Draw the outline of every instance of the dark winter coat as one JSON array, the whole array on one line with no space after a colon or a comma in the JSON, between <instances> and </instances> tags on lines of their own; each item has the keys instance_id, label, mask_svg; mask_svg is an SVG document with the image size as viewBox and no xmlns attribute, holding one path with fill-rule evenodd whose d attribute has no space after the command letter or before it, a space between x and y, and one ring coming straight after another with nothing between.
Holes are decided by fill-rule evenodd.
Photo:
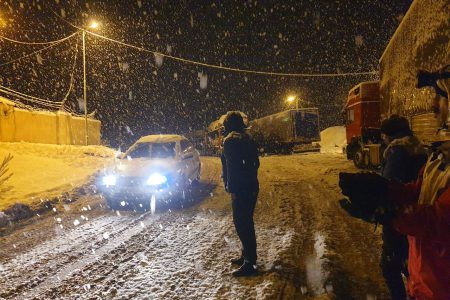
<instances>
[{"instance_id":1,"label":"dark winter coat","mask_svg":"<svg viewBox=\"0 0 450 300\"><path fill-rule=\"evenodd\" d=\"M419 172L428 159L424 149L421 145L419 140L414 136L406 136L401 138L395 139L388 145L383 155L383 161L381 175L387 179L393 179L403 183L415 181Z\"/></svg>"},{"instance_id":2,"label":"dark winter coat","mask_svg":"<svg viewBox=\"0 0 450 300\"><path fill-rule=\"evenodd\" d=\"M222 174L226 190L230 193L237 193L254 192L259 190L259 185L257 177L257 173L260 163L259 164L258 150L256 144L248 133L232 131L224 140L224 143L222 157L221 155L223 173Z\"/></svg>"},{"instance_id":3,"label":"dark winter coat","mask_svg":"<svg viewBox=\"0 0 450 300\"><path fill-rule=\"evenodd\" d=\"M425 164L427 157L424 150L419 141L415 136L408 135L395 139L388 145L383 153L382 176L387 179L392 179L402 183L407 183L415 181L421 168ZM383 230L382 235L383 243L381 261L381 266L386 282L391 294L392 299L406 299L406 293L401 273L407 275L408 273L405 267L408 257L408 242L406 236L396 231L391 221L383 223Z\"/></svg>"}]
</instances>

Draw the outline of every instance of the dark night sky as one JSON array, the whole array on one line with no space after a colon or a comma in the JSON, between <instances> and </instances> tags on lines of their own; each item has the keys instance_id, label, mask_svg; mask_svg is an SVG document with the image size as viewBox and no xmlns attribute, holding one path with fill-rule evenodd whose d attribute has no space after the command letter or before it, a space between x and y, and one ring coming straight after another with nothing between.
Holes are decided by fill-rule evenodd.
<instances>
[{"instance_id":1,"label":"dark night sky","mask_svg":"<svg viewBox=\"0 0 450 300\"><path fill-rule=\"evenodd\" d=\"M23 41L45 41L59 39L77 30L55 15L52 10L71 23L82 27L92 18L100 22L99 34L163 53L212 64L262 71L293 73L319 73L360 72L378 70L378 60L401 19L411 4L411 0L383 1L370 0L250 1L118 1L10 0L0 2L1 35ZM113 145L127 144L144 134L180 132L203 128L228 110L243 110L251 118L260 117L284 109L284 96L291 91L301 94L306 106L316 106L320 108L322 128L341 123L340 110L349 88L361 81L374 80L372 75L331 78L282 77L237 73L186 64L164 58L162 66L157 66L154 55L88 36L87 41L88 101L89 111L97 110L97 116L103 123L103 138ZM81 114L79 103L82 98L81 36L11 64L0 66L0 84L35 96L60 101L68 89L77 44L78 50L74 76L75 87L66 102ZM0 65L13 59L40 49L43 45L19 45L0 39ZM198 76L200 72L208 76L206 89L201 89Z\"/></svg>"}]
</instances>

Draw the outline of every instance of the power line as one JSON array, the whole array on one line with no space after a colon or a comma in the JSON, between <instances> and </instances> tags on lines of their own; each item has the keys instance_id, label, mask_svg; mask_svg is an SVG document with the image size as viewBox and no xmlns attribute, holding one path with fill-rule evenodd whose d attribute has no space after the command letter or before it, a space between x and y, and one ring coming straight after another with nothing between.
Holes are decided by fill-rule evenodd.
<instances>
[{"instance_id":1,"label":"power line","mask_svg":"<svg viewBox=\"0 0 450 300\"><path fill-rule=\"evenodd\" d=\"M37 97L25 94L10 88L0 85L0 88L2 88L12 93L15 93L19 95L40 101L44 102L53 103L57 102L59 103L62 101L54 101Z\"/></svg>"},{"instance_id":2,"label":"power line","mask_svg":"<svg viewBox=\"0 0 450 300\"><path fill-rule=\"evenodd\" d=\"M43 106L48 107L55 109L59 107L59 104L54 105L49 103L43 102L22 96L6 90L4 90L1 88L0 87L0 92L16 98L20 98L21 100L19 101L24 101L29 102Z\"/></svg>"},{"instance_id":3,"label":"power line","mask_svg":"<svg viewBox=\"0 0 450 300\"><path fill-rule=\"evenodd\" d=\"M0 92L2 92L9 95L20 98L26 101L46 106L58 108L62 102L58 101L53 101L36 97L19 92L4 86L0 85Z\"/></svg>"},{"instance_id":4,"label":"power line","mask_svg":"<svg viewBox=\"0 0 450 300\"><path fill-rule=\"evenodd\" d=\"M78 41L76 44L75 50L73 63L72 68L72 70L69 83L69 88L65 96L62 101L61 108L59 109L64 109L64 107L65 103L69 96L71 91L72 91L74 82L74 77L76 66L77 59L78 53Z\"/></svg>"},{"instance_id":5,"label":"power line","mask_svg":"<svg viewBox=\"0 0 450 300\"><path fill-rule=\"evenodd\" d=\"M0 67L10 64L15 62L33 55L58 45L63 42L76 35L78 32L75 33L57 42L53 43L50 45L33 52L32 52L21 57L16 58L10 61L0 64Z\"/></svg>"},{"instance_id":6,"label":"power line","mask_svg":"<svg viewBox=\"0 0 450 300\"><path fill-rule=\"evenodd\" d=\"M256 74L263 75L278 76L305 77L332 77L345 76L368 75L374 75L379 73L375 71L367 72L358 72L336 73L288 73L276 72L260 71L245 69L236 68L217 65L205 63L165 54L157 51L150 50L137 46L109 38L89 31L85 31L90 35L106 40L128 47L133 48L140 51L145 52L151 53L155 55L159 55L167 58L182 62L210 68L220 69L223 70L236 72Z\"/></svg>"},{"instance_id":7,"label":"power line","mask_svg":"<svg viewBox=\"0 0 450 300\"><path fill-rule=\"evenodd\" d=\"M276 76L297 77L338 77L347 76L370 75L375 75L379 73L377 71L361 72L332 73L287 73L279 72L261 71L246 69L237 68L211 64L192 60L174 56L162 53L157 51L146 49L142 47L120 41L92 32L80 27L73 24L63 18L58 14L50 8L49 8L56 16L71 26L77 29L82 30L91 35L114 43L131 48L144 52L150 53L185 63L196 65L204 67L223 70L228 71L262 75Z\"/></svg>"},{"instance_id":8,"label":"power line","mask_svg":"<svg viewBox=\"0 0 450 300\"><path fill-rule=\"evenodd\" d=\"M53 44L58 43L70 38L78 33L79 32L74 32L74 33L70 35L60 39L52 41L42 42L28 42L15 40L7 37L3 36L0 35L0 39L3 39L14 43L26 45L42 45Z\"/></svg>"}]
</instances>

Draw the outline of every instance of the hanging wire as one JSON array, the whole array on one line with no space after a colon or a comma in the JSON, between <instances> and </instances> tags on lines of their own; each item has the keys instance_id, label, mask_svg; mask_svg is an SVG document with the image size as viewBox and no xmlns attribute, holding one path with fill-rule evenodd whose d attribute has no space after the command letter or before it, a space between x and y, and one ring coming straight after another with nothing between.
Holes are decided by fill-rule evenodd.
<instances>
[{"instance_id":1,"label":"hanging wire","mask_svg":"<svg viewBox=\"0 0 450 300\"><path fill-rule=\"evenodd\" d=\"M22 99L21 101L25 101L43 106L54 108L58 108L59 107L59 103L56 102L52 103L42 101L32 98L30 97L32 96L24 96L15 92L12 92L5 89L4 90L2 86L0 86L0 92L1 92L10 96Z\"/></svg>"},{"instance_id":2,"label":"hanging wire","mask_svg":"<svg viewBox=\"0 0 450 300\"><path fill-rule=\"evenodd\" d=\"M78 43L77 41L75 48L75 50L73 62L71 74L69 84L69 88L63 99L61 104L60 109L64 110L65 104L73 88L74 84L74 78L76 67L77 58L78 54Z\"/></svg>"},{"instance_id":3,"label":"hanging wire","mask_svg":"<svg viewBox=\"0 0 450 300\"><path fill-rule=\"evenodd\" d=\"M62 43L70 38L74 37L78 32L75 33L63 39L51 44L51 45L45 47L38 50L25 55L21 57L16 58L10 61L0 64L0 67L13 63L22 59L26 58L43 51L50 48L54 47Z\"/></svg>"},{"instance_id":4,"label":"hanging wire","mask_svg":"<svg viewBox=\"0 0 450 300\"><path fill-rule=\"evenodd\" d=\"M144 52L151 53L155 55L159 55L173 60L178 61L185 63L190 64L201 66L208 68L218 69L228 71L245 73L249 74L253 74L275 76L298 77L336 77L349 76L370 75L374 75L378 74L378 71L359 72L333 73L289 73L277 72L261 71L246 69L236 68L219 65L210 64L165 54L157 51L151 50L138 46L113 39L87 30L81 27L75 25L71 23L63 18L49 7L50 11L62 20L74 28L85 32L93 36L118 44Z\"/></svg>"},{"instance_id":5,"label":"hanging wire","mask_svg":"<svg viewBox=\"0 0 450 300\"><path fill-rule=\"evenodd\" d=\"M15 40L7 37L3 36L0 35L0 39L19 44L28 45L44 45L53 44L65 41L65 40L69 39L78 33L79 32L74 32L74 33L70 35L60 39L52 41L42 42L28 42Z\"/></svg>"},{"instance_id":6,"label":"hanging wire","mask_svg":"<svg viewBox=\"0 0 450 300\"><path fill-rule=\"evenodd\" d=\"M0 88L5 90L11 93L14 93L23 97L27 97L31 99L33 99L37 101L51 103L49 104L57 103L61 103L61 101L54 101L41 98L25 94L26 93L22 93L10 88L0 85Z\"/></svg>"},{"instance_id":7,"label":"hanging wire","mask_svg":"<svg viewBox=\"0 0 450 300\"><path fill-rule=\"evenodd\" d=\"M60 106L58 105L54 105L47 103L40 102L36 100L31 100L33 99L28 98L18 95L9 92L4 90L0 89L0 92L20 100L21 102L23 101L42 106L47 107L54 109L56 109Z\"/></svg>"},{"instance_id":8,"label":"hanging wire","mask_svg":"<svg viewBox=\"0 0 450 300\"><path fill-rule=\"evenodd\" d=\"M69 85L69 88L64 97L62 101L54 101L33 96L20 92L4 86L0 86L0 91L8 95L21 99L21 101L25 101L47 107L56 109L60 109L64 104L70 94L73 87L74 73L76 62L76 58L78 51L78 43L76 43L75 53ZM75 36L80 32L76 32L64 38L57 41L52 42L50 45L38 50L21 57L15 59L6 63L0 64L0 66L6 65L30 56L37 53L60 44L69 39ZM31 107L22 103L22 105L29 109ZM19 103L16 100L15 103Z\"/></svg>"}]
</instances>

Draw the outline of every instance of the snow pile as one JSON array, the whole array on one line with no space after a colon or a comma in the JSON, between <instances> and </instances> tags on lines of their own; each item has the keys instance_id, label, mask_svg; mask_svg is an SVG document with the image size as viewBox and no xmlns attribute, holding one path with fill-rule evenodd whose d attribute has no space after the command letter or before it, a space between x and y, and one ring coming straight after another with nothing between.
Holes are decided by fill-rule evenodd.
<instances>
[{"instance_id":1,"label":"snow pile","mask_svg":"<svg viewBox=\"0 0 450 300\"><path fill-rule=\"evenodd\" d=\"M115 154L114 150L101 146L88 146L56 145L25 143L0 143L0 161L10 153L13 157L9 165L9 173L14 174L6 183L12 189L0 196L0 211L3 210L16 202L27 204L33 204L38 203L50 197L54 197L70 191L75 187L81 185L87 181L90 176L100 169L107 166L113 162L113 158Z\"/></svg>"},{"instance_id":2,"label":"snow pile","mask_svg":"<svg viewBox=\"0 0 450 300\"><path fill-rule=\"evenodd\" d=\"M342 153L342 149L346 144L346 135L345 126L333 126L335 127L330 127L324 130L320 133L321 143L320 141L321 148L321 152L330 153Z\"/></svg>"}]
</instances>

